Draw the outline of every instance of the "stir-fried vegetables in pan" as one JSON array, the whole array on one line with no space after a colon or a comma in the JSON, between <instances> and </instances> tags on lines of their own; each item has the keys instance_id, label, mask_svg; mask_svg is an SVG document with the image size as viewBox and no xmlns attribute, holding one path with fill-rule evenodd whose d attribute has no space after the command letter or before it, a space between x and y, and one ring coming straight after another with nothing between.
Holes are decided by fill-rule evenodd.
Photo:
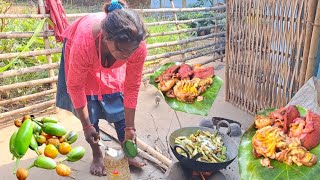
<instances>
[{"instance_id":1,"label":"stir-fried vegetables in pan","mask_svg":"<svg viewBox=\"0 0 320 180\"><path fill-rule=\"evenodd\" d=\"M183 146L188 152L190 156L190 158L194 157L198 154L200 153L202 155L196 161L200 161L212 163L216 163L223 162L227 160L226 150L227 150L223 143L222 138L221 136L217 134L218 133L213 134L207 131L203 131L199 130L194 133L189 136L190 137L184 136L180 136L175 139L175 144ZM177 148L177 152L182 155L187 156L185 152L180 148Z\"/></svg>"}]
</instances>

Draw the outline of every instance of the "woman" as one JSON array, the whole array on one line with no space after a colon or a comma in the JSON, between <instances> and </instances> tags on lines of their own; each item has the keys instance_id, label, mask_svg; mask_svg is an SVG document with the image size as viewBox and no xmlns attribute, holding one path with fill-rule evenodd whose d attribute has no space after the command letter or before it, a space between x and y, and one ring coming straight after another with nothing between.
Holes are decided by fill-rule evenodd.
<instances>
[{"instance_id":1,"label":"woman","mask_svg":"<svg viewBox=\"0 0 320 180\"><path fill-rule=\"evenodd\" d=\"M138 93L141 80L143 65L147 52L144 40L146 37L146 31L142 20L135 11L125 8L125 4L121 1L113 0L104 6L105 13L98 13L83 17L77 20L64 31L63 36L65 39L59 74L57 98L57 106L64 109L71 111L75 110L76 114L81 121L86 141L90 144L93 154L93 159L90 170L92 174L100 176L106 174L101 151L98 144L93 141L99 131L98 123L100 119L105 119L109 122L114 123L117 133L119 141L122 142L128 139L133 140L135 136L134 119ZM141 167L145 164L136 161L133 159L129 159L129 164ZM68 103L71 97L72 104Z\"/></svg>"}]
</instances>

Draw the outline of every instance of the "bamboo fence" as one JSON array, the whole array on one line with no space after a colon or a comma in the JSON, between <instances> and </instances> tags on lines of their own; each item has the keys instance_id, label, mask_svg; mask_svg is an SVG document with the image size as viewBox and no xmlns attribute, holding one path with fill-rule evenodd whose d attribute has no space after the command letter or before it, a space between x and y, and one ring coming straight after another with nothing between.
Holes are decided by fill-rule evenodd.
<instances>
[{"instance_id":1,"label":"bamboo fence","mask_svg":"<svg viewBox=\"0 0 320 180\"><path fill-rule=\"evenodd\" d=\"M140 13L146 15L154 13L173 13L173 19L159 22L145 23L147 27L166 25L176 25L176 30L159 33L153 33L148 37L154 37L175 35L179 35L179 40L161 43L148 44L148 49L156 49L167 48L173 46L180 46L179 50L169 51L162 53L147 56L146 62L161 61L170 58L170 61L176 61L183 62L204 56L211 56L201 63L205 64L210 63L218 59L224 58L224 54L220 54L225 50L224 45L225 41L221 37L226 33L218 30L225 26L225 24L219 24L218 21L226 18L226 6L222 6L198 8L174 8L174 3L171 1L173 8L151 9L135 9ZM25 58L31 58L39 56L46 56L47 64L41 64L36 66L19 69L13 69L0 73L0 82L7 78L11 78L32 73L36 73L47 72L49 77L40 79L33 79L29 81L10 84L0 84L0 126L12 122L13 118L20 117L24 114L31 112L37 109L44 110L49 107L54 107L55 102L56 84L58 78L56 73L59 66L58 62L52 63L52 54L61 53L61 47L50 47L50 43L48 38L54 36L54 32L48 29L47 23L41 32L36 36L43 38L44 44L44 49L40 49L21 53L5 53L0 54L0 61L14 59L18 57L22 59ZM45 12L43 0L38 0L40 14L0 14L0 19L22 19L39 19L50 18L49 14L45 14ZM192 12L208 12L211 11L218 12L212 17L183 20L177 18L177 13ZM18 97L11 98L7 98L2 94L10 93L10 91L23 88L26 89L37 86L42 86L46 84L42 91L34 93L28 93ZM8 39L31 38L34 32L0 32L0 39ZM182 29L178 25L183 24L197 23L203 21L214 21L218 23L202 27ZM191 37L183 39L181 35L186 33L191 34L201 31L209 31L215 29L214 34L212 31L207 35L196 37ZM91 13L83 13L79 14L67 14L67 17L71 19L81 17ZM150 68L146 68L143 72L146 74L151 73L159 67L159 64ZM206 43L197 43L200 45L187 46L187 44L199 42L198 41L206 40ZM5 110L9 107L14 107L16 106L20 108ZM181 58L175 58L181 55L186 55ZM22 102L26 103L24 105L18 104ZM221 41L215 41L215 39L221 39Z\"/></svg>"},{"instance_id":2,"label":"bamboo fence","mask_svg":"<svg viewBox=\"0 0 320 180\"><path fill-rule=\"evenodd\" d=\"M312 76L314 69L314 64L319 42L319 35L320 3L315 0L284 0L280 1L260 0L228 0L227 3L226 64L226 100L254 115L257 111L268 108L277 108L285 106L302 85Z\"/></svg>"}]
</instances>

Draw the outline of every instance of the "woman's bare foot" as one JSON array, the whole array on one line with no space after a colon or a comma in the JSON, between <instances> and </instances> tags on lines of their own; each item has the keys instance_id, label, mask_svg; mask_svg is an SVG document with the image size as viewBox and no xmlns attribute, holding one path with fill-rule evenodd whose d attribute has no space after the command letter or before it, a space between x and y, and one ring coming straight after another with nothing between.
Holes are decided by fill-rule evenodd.
<instances>
[{"instance_id":1,"label":"woman's bare foot","mask_svg":"<svg viewBox=\"0 0 320 180\"><path fill-rule=\"evenodd\" d=\"M105 166L104 163L102 153L97 144L92 144L91 146L93 154L93 159L90 168L90 172L92 175L99 176L106 176Z\"/></svg>"},{"instance_id":2,"label":"woman's bare foot","mask_svg":"<svg viewBox=\"0 0 320 180\"><path fill-rule=\"evenodd\" d=\"M146 165L146 163L142 161L138 161L137 158L128 158L128 162L130 166L135 166L133 167L141 168Z\"/></svg>"}]
</instances>

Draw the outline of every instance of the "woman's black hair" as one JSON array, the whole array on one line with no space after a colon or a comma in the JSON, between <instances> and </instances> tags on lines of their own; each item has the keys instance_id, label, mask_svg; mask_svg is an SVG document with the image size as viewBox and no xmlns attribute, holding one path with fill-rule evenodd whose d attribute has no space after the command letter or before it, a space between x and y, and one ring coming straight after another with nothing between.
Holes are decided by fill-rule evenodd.
<instances>
[{"instance_id":1,"label":"woman's black hair","mask_svg":"<svg viewBox=\"0 0 320 180\"><path fill-rule=\"evenodd\" d=\"M104 6L104 10L107 14L107 16L102 22L102 28L107 34L107 39L113 41L124 42L135 43L139 43L145 39L147 35L147 32L142 19L136 11L129 9L126 7L126 3L120 0L119 1L119 3L124 7L121 9L116 9L111 11L111 13L108 9L111 4L111 2L106 3Z\"/></svg>"}]
</instances>

